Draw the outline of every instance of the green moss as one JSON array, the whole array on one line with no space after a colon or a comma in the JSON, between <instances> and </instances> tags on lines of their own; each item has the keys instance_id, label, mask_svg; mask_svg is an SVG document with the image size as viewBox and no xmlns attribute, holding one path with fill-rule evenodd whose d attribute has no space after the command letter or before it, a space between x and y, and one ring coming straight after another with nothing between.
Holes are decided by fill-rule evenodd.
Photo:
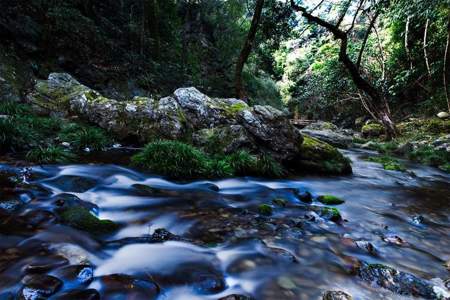
<instances>
[{"instance_id":1,"label":"green moss","mask_svg":"<svg viewBox=\"0 0 450 300\"><path fill-rule=\"evenodd\" d=\"M273 203L278 206L282 207L286 207L286 206L288 202L286 199L282 198L276 198L272 200Z\"/></svg>"},{"instance_id":2,"label":"green moss","mask_svg":"<svg viewBox=\"0 0 450 300\"><path fill-rule=\"evenodd\" d=\"M381 136L384 132L384 129L382 125L375 123L370 123L372 124L367 124L362 127L361 132L364 137L377 137Z\"/></svg>"},{"instance_id":3,"label":"green moss","mask_svg":"<svg viewBox=\"0 0 450 300\"><path fill-rule=\"evenodd\" d=\"M38 163L44 164L49 163L66 163L74 160L76 157L74 154L63 148L58 146L54 146L44 147L40 146L36 148L29 151L26 156L28 160Z\"/></svg>"},{"instance_id":4,"label":"green moss","mask_svg":"<svg viewBox=\"0 0 450 300\"><path fill-rule=\"evenodd\" d=\"M326 205L337 205L345 203L345 201L344 200L332 195L322 195L317 198L319 202L320 202Z\"/></svg>"},{"instance_id":5,"label":"green moss","mask_svg":"<svg viewBox=\"0 0 450 300\"><path fill-rule=\"evenodd\" d=\"M111 233L118 229L118 225L110 220L101 220L89 212L89 210L80 206L75 207L71 207L64 210L60 214L61 220L66 224L72 227L94 234L106 234Z\"/></svg>"},{"instance_id":6,"label":"green moss","mask_svg":"<svg viewBox=\"0 0 450 300\"><path fill-rule=\"evenodd\" d=\"M379 163L383 165L384 170L399 171L405 171L407 170L405 166L397 160L395 158L388 156L381 156L379 157L370 157L366 160L373 162Z\"/></svg>"},{"instance_id":7,"label":"green moss","mask_svg":"<svg viewBox=\"0 0 450 300\"><path fill-rule=\"evenodd\" d=\"M332 221L337 222L341 221L342 219L340 212L337 208L327 207L323 207L320 212L320 216L324 218L328 219Z\"/></svg>"},{"instance_id":8,"label":"green moss","mask_svg":"<svg viewBox=\"0 0 450 300\"><path fill-rule=\"evenodd\" d=\"M238 102L232 105L224 105L220 107L225 111L225 114L229 117L234 117L240 112L248 108L248 106L247 104Z\"/></svg>"},{"instance_id":9,"label":"green moss","mask_svg":"<svg viewBox=\"0 0 450 300\"><path fill-rule=\"evenodd\" d=\"M297 169L301 170L303 169L305 173L311 173L311 172L323 174L334 175L349 174L352 172L349 160L342 155L337 149L330 145L317 139L304 135L303 138L303 142L299 147L299 156L295 162Z\"/></svg>"},{"instance_id":10,"label":"green moss","mask_svg":"<svg viewBox=\"0 0 450 300\"><path fill-rule=\"evenodd\" d=\"M272 207L270 205L266 204L262 204L258 206L258 211L260 214L269 216L272 215L273 211Z\"/></svg>"}]
</instances>

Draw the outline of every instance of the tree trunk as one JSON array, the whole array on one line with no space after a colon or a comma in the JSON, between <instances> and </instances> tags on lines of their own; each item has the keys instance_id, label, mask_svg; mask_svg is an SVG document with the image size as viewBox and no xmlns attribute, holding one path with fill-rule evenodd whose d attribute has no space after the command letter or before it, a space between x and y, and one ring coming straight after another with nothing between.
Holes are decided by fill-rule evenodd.
<instances>
[{"instance_id":1,"label":"tree trunk","mask_svg":"<svg viewBox=\"0 0 450 300\"><path fill-rule=\"evenodd\" d=\"M448 81L448 64L450 48L450 16L448 17L447 34L447 41L445 51L444 59L443 76L443 80L445 93L449 112L450 112L450 99Z\"/></svg>"},{"instance_id":2,"label":"tree trunk","mask_svg":"<svg viewBox=\"0 0 450 300\"><path fill-rule=\"evenodd\" d=\"M153 41L153 47L152 47L154 59L158 60L160 57L160 40L159 19L159 5L158 0L150 0L151 4L149 14L149 30L151 37Z\"/></svg>"},{"instance_id":3,"label":"tree trunk","mask_svg":"<svg viewBox=\"0 0 450 300\"><path fill-rule=\"evenodd\" d=\"M377 10L373 18L370 22L369 27L368 27L364 37L362 45L360 49L356 65L357 65L357 69L359 70L366 45L369 37L375 24L380 12Z\"/></svg>"},{"instance_id":4,"label":"tree trunk","mask_svg":"<svg viewBox=\"0 0 450 300\"><path fill-rule=\"evenodd\" d=\"M247 97L244 86L243 85L242 74L244 66L251 52L255 39L258 27L261 17L264 4L264 0L257 0L254 13L252 20L251 26L244 44L239 56L236 66L235 73L235 90L236 96L240 99L246 99Z\"/></svg>"},{"instance_id":5,"label":"tree trunk","mask_svg":"<svg viewBox=\"0 0 450 300\"><path fill-rule=\"evenodd\" d=\"M429 18L427 18L424 31L423 47L424 55L425 62L429 78L430 76L431 78L431 72L428 55L427 48L427 39L429 24L430 21Z\"/></svg>"},{"instance_id":6,"label":"tree trunk","mask_svg":"<svg viewBox=\"0 0 450 300\"><path fill-rule=\"evenodd\" d=\"M409 46L409 31L411 16L408 15L405 27L405 31L404 44L407 57L410 65L410 68L412 71L413 67L413 63L411 53Z\"/></svg>"}]
</instances>

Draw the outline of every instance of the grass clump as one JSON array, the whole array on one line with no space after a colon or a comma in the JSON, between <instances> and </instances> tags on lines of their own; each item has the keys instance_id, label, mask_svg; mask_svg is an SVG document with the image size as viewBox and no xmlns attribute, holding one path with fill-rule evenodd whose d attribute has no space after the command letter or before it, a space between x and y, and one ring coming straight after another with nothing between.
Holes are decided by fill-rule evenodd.
<instances>
[{"instance_id":1,"label":"grass clump","mask_svg":"<svg viewBox=\"0 0 450 300\"><path fill-rule=\"evenodd\" d=\"M52 146L44 147L40 146L36 148L31 150L27 153L26 158L31 161L42 164L53 163L66 163L74 160L76 155L63 148L58 146Z\"/></svg>"},{"instance_id":2,"label":"grass clump","mask_svg":"<svg viewBox=\"0 0 450 300\"><path fill-rule=\"evenodd\" d=\"M258 212L263 215L269 216L272 215L273 211L272 207L270 205L266 204L262 204L258 206Z\"/></svg>"},{"instance_id":3,"label":"grass clump","mask_svg":"<svg viewBox=\"0 0 450 300\"><path fill-rule=\"evenodd\" d=\"M281 164L274 160L273 157L268 154L263 154L258 158L256 166L257 171L257 175L262 176L278 178L283 176L285 172Z\"/></svg>"},{"instance_id":4,"label":"grass clump","mask_svg":"<svg viewBox=\"0 0 450 300\"><path fill-rule=\"evenodd\" d=\"M405 166L397 160L396 159L389 156L382 156L378 157L372 157L368 158L368 161L374 162L382 164L384 169L386 170L397 171L401 171L403 172L407 170Z\"/></svg>"},{"instance_id":5,"label":"grass clump","mask_svg":"<svg viewBox=\"0 0 450 300\"><path fill-rule=\"evenodd\" d=\"M64 142L70 143L73 148L77 150L82 150L88 147L90 150L99 151L105 148L109 144L111 143L111 139L108 136L102 129L89 126L86 126L74 123L70 123L64 126L59 134L59 138Z\"/></svg>"},{"instance_id":6,"label":"grass clump","mask_svg":"<svg viewBox=\"0 0 450 300\"><path fill-rule=\"evenodd\" d=\"M228 156L227 155L226 159L229 163L232 168L233 168L235 175L247 175L256 173L257 169L258 162L258 158L245 150L240 150Z\"/></svg>"},{"instance_id":7,"label":"grass clump","mask_svg":"<svg viewBox=\"0 0 450 300\"><path fill-rule=\"evenodd\" d=\"M284 174L282 166L267 154L259 157L255 156L244 150L235 153L230 155L220 155L210 156L201 150L191 145L176 141L163 140L159 140L147 144L141 152L133 156L131 160L133 165L161 175L173 178L224 177L229 177L239 175L249 175L278 177Z\"/></svg>"},{"instance_id":8,"label":"grass clump","mask_svg":"<svg viewBox=\"0 0 450 300\"><path fill-rule=\"evenodd\" d=\"M331 195L322 195L317 198L319 202L320 202L326 205L337 205L345 203L345 200L342 199L338 197Z\"/></svg>"},{"instance_id":9,"label":"grass clump","mask_svg":"<svg viewBox=\"0 0 450 300\"><path fill-rule=\"evenodd\" d=\"M79 206L74 206L76 207L71 207L64 210L59 214L63 222L64 223L72 227L94 234L107 234L112 232L118 229L118 225L110 220L101 220L95 216L87 209L83 207Z\"/></svg>"},{"instance_id":10,"label":"grass clump","mask_svg":"<svg viewBox=\"0 0 450 300\"><path fill-rule=\"evenodd\" d=\"M209 177L211 174L211 169L219 166L212 163L208 157L203 151L199 150L192 146L180 142L160 140L147 144L141 152L132 157L132 163L136 166L144 168L162 175L176 178L189 177Z\"/></svg>"}]
</instances>

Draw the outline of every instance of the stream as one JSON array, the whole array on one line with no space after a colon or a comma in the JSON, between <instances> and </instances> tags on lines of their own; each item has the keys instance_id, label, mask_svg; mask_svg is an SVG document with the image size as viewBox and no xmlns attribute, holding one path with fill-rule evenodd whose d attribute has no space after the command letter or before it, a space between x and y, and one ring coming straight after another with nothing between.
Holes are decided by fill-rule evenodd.
<instances>
[{"instance_id":1,"label":"stream","mask_svg":"<svg viewBox=\"0 0 450 300\"><path fill-rule=\"evenodd\" d=\"M253 178L236 178L212 181L176 182L113 164L49 165L25 169L6 164L0 165L1 170L19 174L24 181L12 192L4 192L0 204L0 299L156 299L160 300L201 299L275 299L319 299L326 290L340 290L352 295L354 299L412 299L411 295L403 295L363 279L355 271L361 263L386 265L430 282L440 283L444 289L450 274L445 265L450 259L450 175L433 168L407 162L408 172L385 171L380 164L364 161L363 157L375 153L359 150L348 150L343 153L352 160L354 175L344 177L302 177L279 180L265 180ZM56 213L58 206L75 204L88 208L102 219L109 219L120 225L113 234L92 234L61 224ZM343 220L332 220L323 213L323 205L314 197L327 194L335 195L347 201L337 207ZM258 210L261 204L273 205L273 214L261 215ZM300 199L309 192L314 203L306 203ZM273 199L284 199L273 204Z\"/></svg>"}]
</instances>

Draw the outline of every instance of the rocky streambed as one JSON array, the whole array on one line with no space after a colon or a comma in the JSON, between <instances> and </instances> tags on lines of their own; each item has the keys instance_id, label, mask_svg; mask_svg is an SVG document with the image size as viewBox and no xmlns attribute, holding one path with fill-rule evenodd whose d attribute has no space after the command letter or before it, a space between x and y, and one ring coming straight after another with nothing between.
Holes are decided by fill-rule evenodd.
<instances>
[{"instance_id":1,"label":"rocky streambed","mask_svg":"<svg viewBox=\"0 0 450 300\"><path fill-rule=\"evenodd\" d=\"M450 238L449 175L435 169L411 164L407 166L416 174L384 170L379 164L364 161L360 157L374 154L363 151L349 150L343 153L352 160L353 175L338 177L309 177L266 180L247 177L213 181L175 182L112 164L48 165L25 169L8 164L1 165L0 232L0 299L311 299L443 299L449 299Z\"/></svg>"}]
</instances>

